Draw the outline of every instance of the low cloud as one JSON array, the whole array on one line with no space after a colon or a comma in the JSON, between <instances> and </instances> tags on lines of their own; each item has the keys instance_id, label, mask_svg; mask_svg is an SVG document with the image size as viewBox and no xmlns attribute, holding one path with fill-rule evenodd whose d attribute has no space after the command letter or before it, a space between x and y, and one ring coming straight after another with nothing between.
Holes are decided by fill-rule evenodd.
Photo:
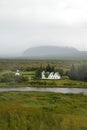
<instances>
[{"instance_id":1,"label":"low cloud","mask_svg":"<svg viewBox=\"0 0 87 130\"><path fill-rule=\"evenodd\" d=\"M87 9L86 4L87 6L87 1L85 0L36 0L31 0L33 1L27 0L14 0L16 1L8 0L1 0L0 3L0 46L1 44L0 51L0 55L7 54L9 54L9 50L10 50L10 54L17 54L21 53L27 48L33 46L41 45L46 44L51 45L51 44L67 46L73 46L81 50L87 50L87 44L86 46L87 40L86 36L87 32Z\"/></svg>"}]
</instances>

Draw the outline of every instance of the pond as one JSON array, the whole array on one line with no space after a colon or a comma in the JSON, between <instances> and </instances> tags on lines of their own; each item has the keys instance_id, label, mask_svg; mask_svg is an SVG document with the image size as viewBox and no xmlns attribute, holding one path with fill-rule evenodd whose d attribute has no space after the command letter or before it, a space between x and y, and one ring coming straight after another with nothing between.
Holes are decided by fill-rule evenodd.
<instances>
[{"instance_id":1,"label":"pond","mask_svg":"<svg viewBox=\"0 0 87 130\"><path fill-rule=\"evenodd\" d=\"M0 88L0 92L4 92L15 91L34 91L47 92L53 92L64 93L67 94L65 93L79 94L80 93L87 94L87 89L85 88L43 88L29 87L23 87L19 88Z\"/></svg>"}]
</instances>

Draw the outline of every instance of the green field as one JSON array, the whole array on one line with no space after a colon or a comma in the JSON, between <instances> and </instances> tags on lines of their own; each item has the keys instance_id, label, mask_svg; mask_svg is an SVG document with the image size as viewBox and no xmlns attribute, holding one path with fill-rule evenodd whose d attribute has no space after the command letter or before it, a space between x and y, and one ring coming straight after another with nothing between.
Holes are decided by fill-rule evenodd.
<instances>
[{"instance_id":1,"label":"green field","mask_svg":"<svg viewBox=\"0 0 87 130\"><path fill-rule=\"evenodd\" d=\"M64 94L39 92L3 92L5 93L0 93L0 130L87 130L87 95L79 94L73 95L75 94Z\"/></svg>"},{"instance_id":2,"label":"green field","mask_svg":"<svg viewBox=\"0 0 87 130\"><path fill-rule=\"evenodd\" d=\"M83 62L87 63L87 61L78 61L70 60L72 61L68 60L36 60L22 59L0 59L0 70L12 70L23 69L23 70L27 68L27 67L32 68L37 68L41 66L42 65L43 66L47 66L49 64L55 67L56 68L61 68L65 70L71 69L70 68L70 66L75 63L78 64L79 63L83 63Z\"/></svg>"}]
</instances>

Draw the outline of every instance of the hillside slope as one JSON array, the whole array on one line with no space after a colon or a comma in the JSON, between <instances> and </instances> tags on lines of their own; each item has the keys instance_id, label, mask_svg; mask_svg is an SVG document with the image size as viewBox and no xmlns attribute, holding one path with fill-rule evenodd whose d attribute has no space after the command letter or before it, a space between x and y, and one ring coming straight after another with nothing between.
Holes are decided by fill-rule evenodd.
<instances>
[{"instance_id":1,"label":"hillside slope","mask_svg":"<svg viewBox=\"0 0 87 130\"><path fill-rule=\"evenodd\" d=\"M39 46L37 47L33 47L28 49L24 51L23 56L24 57L32 58L36 59L40 58L41 59L67 59L65 58L70 59L77 59L75 58L81 59L79 58L84 59L85 59L87 55L87 53L86 53L79 51L75 48L71 47L67 47L53 46Z\"/></svg>"}]
</instances>

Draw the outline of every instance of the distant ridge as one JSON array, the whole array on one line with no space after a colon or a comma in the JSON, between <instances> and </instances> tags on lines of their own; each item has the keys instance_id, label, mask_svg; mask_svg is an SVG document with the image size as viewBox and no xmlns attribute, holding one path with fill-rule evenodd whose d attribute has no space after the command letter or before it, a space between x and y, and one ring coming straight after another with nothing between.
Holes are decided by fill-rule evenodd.
<instances>
[{"instance_id":1,"label":"distant ridge","mask_svg":"<svg viewBox=\"0 0 87 130\"><path fill-rule=\"evenodd\" d=\"M28 49L24 51L23 56L24 57L30 58L33 59L31 58L36 59L78 59L76 58L81 59L79 58L84 59L85 59L87 55L86 51L85 53L78 50L76 48L70 47L55 46L37 46L39 47L34 47L28 48Z\"/></svg>"}]
</instances>

